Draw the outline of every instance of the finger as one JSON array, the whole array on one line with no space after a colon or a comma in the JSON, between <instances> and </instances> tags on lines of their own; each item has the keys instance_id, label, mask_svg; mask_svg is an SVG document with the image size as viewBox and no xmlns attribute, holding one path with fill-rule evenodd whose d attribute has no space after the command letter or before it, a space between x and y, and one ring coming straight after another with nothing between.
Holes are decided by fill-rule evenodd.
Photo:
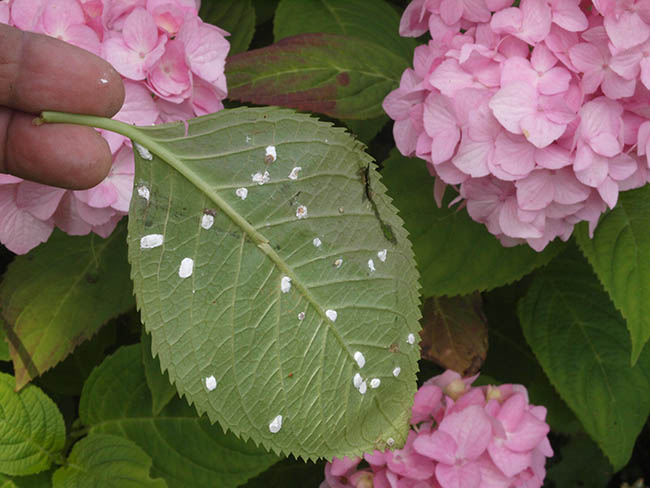
<instances>
[{"instance_id":1,"label":"finger","mask_svg":"<svg viewBox=\"0 0 650 488\"><path fill-rule=\"evenodd\" d=\"M37 126L33 124L34 116L0 107L0 172L9 173L22 178L53 186L74 189L84 189L94 186L103 180L109 172L112 162L112 158L108 145L98 132L88 127L61 124L43 125Z\"/></svg>"},{"instance_id":2,"label":"finger","mask_svg":"<svg viewBox=\"0 0 650 488\"><path fill-rule=\"evenodd\" d=\"M77 47L44 35L25 32L0 23L0 104L22 111L36 114L44 110L62 111L111 117L119 111L124 99L124 88L119 74L105 61L91 53Z\"/></svg>"}]
</instances>

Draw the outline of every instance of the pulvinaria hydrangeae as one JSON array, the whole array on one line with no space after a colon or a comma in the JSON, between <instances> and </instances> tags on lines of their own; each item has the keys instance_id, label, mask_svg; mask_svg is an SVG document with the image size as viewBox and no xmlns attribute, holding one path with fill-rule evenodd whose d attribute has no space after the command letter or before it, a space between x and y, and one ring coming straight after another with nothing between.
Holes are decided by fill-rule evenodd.
<instances>
[{"instance_id":1,"label":"pulvinaria hydrangeae","mask_svg":"<svg viewBox=\"0 0 650 488\"><path fill-rule=\"evenodd\" d=\"M130 124L145 125L188 119L220 110L227 91L224 71L225 59L230 47L224 36L229 33L203 22L198 16L199 0L10 0L0 2L0 21L23 30L50 35L92 52L110 62L123 77L126 95L124 105L114 118ZM128 210L133 186L134 165L131 144L125 137L109 132L103 132L113 155L113 166L105 180L95 187L85 191L71 191L39 184L8 175L0 175L0 241L13 252L22 254L48 239L55 226L72 235L85 235L92 231L103 237L108 236Z\"/></svg>"},{"instance_id":2,"label":"pulvinaria hydrangeae","mask_svg":"<svg viewBox=\"0 0 650 488\"><path fill-rule=\"evenodd\" d=\"M619 191L640 187L649 181L650 111L650 0L521 0L516 7L511 0L413 0L404 12L400 27L401 36L418 37L429 31L432 40L415 49L413 65L402 74L400 86L386 97L383 108L395 120L394 137L401 154L425 159L431 174L436 176L435 198L440 206L445 185L452 185L459 192L454 202L463 201L471 218L481 223L506 246L526 242L539 252L554 238L568 239L576 222L587 221L592 234L603 211L616 205Z\"/></svg>"}]
</instances>

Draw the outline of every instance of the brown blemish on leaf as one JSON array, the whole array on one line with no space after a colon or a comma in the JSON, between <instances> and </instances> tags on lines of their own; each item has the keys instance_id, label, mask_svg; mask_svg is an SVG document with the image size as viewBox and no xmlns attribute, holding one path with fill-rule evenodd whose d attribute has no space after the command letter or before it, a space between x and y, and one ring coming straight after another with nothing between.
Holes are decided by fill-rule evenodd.
<instances>
[{"instance_id":1,"label":"brown blemish on leaf","mask_svg":"<svg viewBox=\"0 0 650 488\"><path fill-rule=\"evenodd\" d=\"M338 83L342 86L346 86L349 84L350 80L349 74L347 72L343 72L338 74L336 78L337 78Z\"/></svg>"}]
</instances>

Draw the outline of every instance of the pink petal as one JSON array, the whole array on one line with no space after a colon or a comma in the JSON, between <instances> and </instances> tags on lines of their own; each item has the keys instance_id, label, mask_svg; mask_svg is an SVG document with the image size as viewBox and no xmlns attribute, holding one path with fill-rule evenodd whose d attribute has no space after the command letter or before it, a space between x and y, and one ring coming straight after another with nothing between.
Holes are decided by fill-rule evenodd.
<instances>
[{"instance_id":1,"label":"pink petal","mask_svg":"<svg viewBox=\"0 0 650 488\"><path fill-rule=\"evenodd\" d=\"M554 194L554 186L553 181L549 173L543 170L538 170L530 173L527 177L516 182L517 192L517 202L520 208L527 210L540 210L544 208L553 200Z\"/></svg>"},{"instance_id":2,"label":"pink petal","mask_svg":"<svg viewBox=\"0 0 650 488\"><path fill-rule=\"evenodd\" d=\"M471 463L463 465L450 465L440 463L436 468L436 477L442 488L479 488L481 485L481 474L480 469L476 463Z\"/></svg>"},{"instance_id":3,"label":"pink petal","mask_svg":"<svg viewBox=\"0 0 650 488\"><path fill-rule=\"evenodd\" d=\"M634 79L638 76L640 69L639 64L643 57L642 51L638 48L634 48L629 50L618 53L612 57L609 66L613 71L624 78L629 80Z\"/></svg>"},{"instance_id":4,"label":"pink petal","mask_svg":"<svg viewBox=\"0 0 650 488\"><path fill-rule=\"evenodd\" d=\"M111 206L118 199L118 194L116 188L110 183L105 180L98 185L88 190L76 191L74 193L76 198L85 203L89 206L95 208L103 208Z\"/></svg>"},{"instance_id":5,"label":"pink petal","mask_svg":"<svg viewBox=\"0 0 650 488\"><path fill-rule=\"evenodd\" d=\"M553 170L568 166L572 163L572 157L569 151L561 147L557 144L552 144L542 149L535 150L535 162L540 166L547 169L553 169Z\"/></svg>"},{"instance_id":6,"label":"pink petal","mask_svg":"<svg viewBox=\"0 0 650 488\"><path fill-rule=\"evenodd\" d=\"M144 55L152 51L158 43L158 29L154 19L150 12L142 8L135 8L125 20L122 32L123 38L126 46L140 55Z\"/></svg>"},{"instance_id":7,"label":"pink petal","mask_svg":"<svg viewBox=\"0 0 650 488\"><path fill-rule=\"evenodd\" d=\"M533 224L522 222L518 215L519 208L515 198L509 198L503 205L499 214L499 224L504 234L510 237L519 238L534 238L541 237L542 233Z\"/></svg>"},{"instance_id":8,"label":"pink petal","mask_svg":"<svg viewBox=\"0 0 650 488\"><path fill-rule=\"evenodd\" d=\"M530 451L522 453L514 452L504 446L495 442L488 445L488 452L493 462L505 476L510 477L514 476L520 473L531 465L532 460Z\"/></svg>"},{"instance_id":9,"label":"pink petal","mask_svg":"<svg viewBox=\"0 0 650 488\"><path fill-rule=\"evenodd\" d=\"M101 45L99 38L94 30L86 25L72 25L66 29L62 38L62 39L69 43L86 50L98 56L101 56Z\"/></svg>"},{"instance_id":10,"label":"pink petal","mask_svg":"<svg viewBox=\"0 0 650 488\"><path fill-rule=\"evenodd\" d=\"M610 208L614 208L617 202L619 190L617 183L612 179L608 175L604 180L597 188L599 194L609 207Z\"/></svg>"},{"instance_id":11,"label":"pink petal","mask_svg":"<svg viewBox=\"0 0 650 488\"><path fill-rule=\"evenodd\" d=\"M453 99L458 90L465 88L481 88L480 84L474 81L474 76L461 68L457 60L453 59L447 59L436 68L432 73L428 81L444 95Z\"/></svg>"},{"instance_id":12,"label":"pink petal","mask_svg":"<svg viewBox=\"0 0 650 488\"><path fill-rule=\"evenodd\" d=\"M53 223L50 221L43 221L36 218L28 211L19 209L15 204L16 190L15 186L8 185L0 187L0 241L11 251L17 254L24 254L48 239L53 230Z\"/></svg>"},{"instance_id":13,"label":"pink petal","mask_svg":"<svg viewBox=\"0 0 650 488\"><path fill-rule=\"evenodd\" d=\"M548 47L543 44L538 44L533 50L531 56L530 62L533 69L539 72L544 72L548 71L554 67L557 63L558 59Z\"/></svg>"},{"instance_id":14,"label":"pink petal","mask_svg":"<svg viewBox=\"0 0 650 488\"><path fill-rule=\"evenodd\" d=\"M607 60L599 48L593 44L583 42L572 46L569 50L569 56L573 65L579 70L582 71L602 70L602 65Z\"/></svg>"},{"instance_id":15,"label":"pink petal","mask_svg":"<svg viewBox=\"0 0 650 488\"><path fill-rule=\"evenodd\" d=\"M145 126L153 125L156 121L159 115L158 108L149 91L143 84L133 82L129 80L124 80L125 94L125 101L120 110L114 117L114 119L130 124Z\"/></svg>"},{"instance_id":16,"label":"pink petal","mask_svg":"<svg viewBox=\"0 0 650 488\"><path fill-rule=\"evenodd\" d=\"M627 80L620 76L610 69L608 69L605 73L602 85L603 93L608 97L614 99L629 97L634 95L636 83L636 80Z\"/></svg>"},{"instance_id":17,"label":"pink petal","mask_svg":"<svg viewBox=\"0 0 650 488\"><path fill-rule=\"evenodd\" d=\"M608 173L610 177L617 181L625 180L634 174L637 169L637 161L629 155L622 153L610 159L609 164Z\"/></svg>"},{"instance_id":18,"label":"pink petal","mask_svg":"<svg viewBox=\"0 0 650 488\"><path fill-rule=\"evenodd\" d=\"M456 23L461 19L463 12L463 0L443 0L440 6L440 15L443 21L448 25L452 25Z\"/></svg>"},{"instance_id":19,"label":"pink petal","mask_svg":"<svg viewBox=\"0 0 650 488\"><path fill-rule=\"evenodd\" d=\"M413 445L415 451L422 455L439 462L452 465L455 463L456 458L455 454L457 449L457 445L453 437L445 432L439 430L428 434L421 434L414 440Z\"/></svg>"},{"instance_id":20,"label":"pink petal","mask_svg":"<svg viewBox=\"0 0 650 488\"><path fill-rule=\"evenodd\" d=\"M43 221L50 219L56 210L66 190L48 186L29 181L24 181L18 185L16 192L16 203L17 207L28 212L36 218Z\"/></svg>"},{"instance_id":21,"label":"pink petal","mask_svg":"<svg viewBox=\"0 0 650 488\"><path fill-rule=\"evenodd\" d=\"M556 178L554 180L555 191L554 192L554 201L564 205L570 205L585 201L589 196L591 192L590 188L580 183L576 178L573 172L568 168L565 170L559 171Z\"/></svg>"},{"instance_id":22,"label":"pink petal","mask_svg":"<svg viewBox=\"0 0 650 488\"><path fill-rule=\"evenodd\" d=\"M501 124L505 128L513 134L522 134L521 121L524 117L536 112L537 106L537 92L535 87L520 81L516 81L500 89L492 98L488 104L495 117Z\"/></svg>"},{"instance_id":23,"label":"pink petal","mask_svg":"<svg viewBox=\"0 0 650 488\"><path fill-rule=\"evenodd\" d=\"M650 37L650 26L644 22L636 12L624 10L619 16L607 16L604 21L604 25L608 35L613 45L618 49L628 49L644 42Z\"/></svg>"},{"instance_id":24,"label":"pink petal","mask_svg":"<svg viewBox=\"0 0 650 488\"><path fill-rule=\"evenodd\" d=\"M570 32L580 32L586 30L589 25L587 18L583 12L579 9L579 2L573 1L561 0L555 2L553 6L553 12L552 16L553 22Z\"/></svg>"},{"instance_id":25,"label":"pink petal","mask_svg":"<svg viewBox=\"0 0 650 488\"><path fill-rule=\"evenodd\" d=\"M138 53L130 49L121 37L114 37L104 41L102 48L103 58L107 60L122 76L134 80L144 80L146 76L145 69L145 59L141 57Z\"/></svg>"},{"instance_id":26,"label":"pink petal","mask_svg":"<svg viewBox=\"0 0 650 488\"><path fill-rule=\"evenodd\" d=\"M179 32L178 37L184 44L188 63L193 72L208 82L213 83L224 75L225 61L226 57L230 48L230 43L223 37L223 31L212 25L204 23L197 17L187 18Z\"/></svg>"},{"instance_id":27,"label":"pink petal","mask_svg":"<svg viewBox=\"0 0 650 488\"><path fill-rule=\"evenodd\" d=\"M488 162L489 166L492 171L497 168L501 169L507 173L500 176L501 179L512 180L524 177L530 173L535 166L535 147L530 144L521 137L511 136L504 133L498 136L495 145L494 157Z\"/></svg>"},{"instance_id":28,"label":"pink petal","mask_svg":"<svg viewBox=\"0 0 650 488\"><path fill-rule=\"evenodd\" d=\"M191 100L193 109L199 117L200 116L216 112L223 109L222 99L225 98L226 92L220 92L212 85L199 78L195 78L193 82L193 90Z\"/></svg>"},{"instance_id":29,"label":"pink petal","mask_svg":"<svg viewBox=\"0 0 650 488\"><path fill-rule=\"evenodd\" d=\"M530 451L540 444L540 443L546 436L550 430L549 426L545 422L538 419L527 411L520 418L518 423L515 429L510 431L503 445L511 450L517 452L526 452Z\"/></svg>"},{"instance_id":30,"label":"pink petal","mask_svg":"<svg viewBox=\"0 0 650 488\"><path fill-rule=\"evenodd\" d=\"M335 476L345 476L351 471L356 468L362 458L356 457L351 458L347 456L342 457L344 458L334 458L331 464L331 473Z\"/></svg>"},{"instance_id":31,"label":"pink petal","mask_svg":"<svg viewBox=\"0 0 650 488\"><path fill-rule=\"evenodd\" d=\"M407 6L403 13L400 21L399 32L400 36L405 37L418 37L425 33L428 29L428 24L427 20L430 13L426 11L425 5L428 0L412 0Z\"/></svg>"},{"instance_id":32,"label":"pink petal","mask_svg":"<svg viewBox=\"0 0 650 488\"><path fill-rule=\"evenodd\" d=\"M546 0L521 0L520 7L522 11L522 30L516 36L529 43L536 43L541 41L550 33L552 14Z\"/></svg>"},{"instance_id":33,"label":"pink petal","mask_svg":"<svg viewBox=\"0 0 650 488\"><path fill-rule=\"evenodd\" d=\"M608 175L608 158L592 153L591 162L583 169L575 171L577 179L584 184L591 187L596 188L604 182ZM574 170L579 161L576 156L576 163L574 163ZM581 154L579 150L577 154Z\"/></svg>"},{"instance_id":34,"label":"pink petal","mask_svg":"<svg viewBox=\"0 0 650 488\"><path fill-rule=\"evenodd\" d=\"M42 27L47 34L56 37L62 35L68 27L72 25L85 23L84 13L77 0L48 0L42 14Z\"/></svg>"},{"instance_id":35,"label":"pink petal","mask_svg":"<svg viewBox=\"0 0 650 488\"><path fill-rule=\"evenodd\" d=\"M11 4L11 19L14 26L25 31L39 31L42 27L41 21L43 11L46 5L46 0L14 0Z\"/></svg>"},{"instance_id":36,"label":"pink petal","mask_svg":"<svg viewBox=\"0 0 650 488\"><path fill-rule=\"evenodd\" d=\"M416 424L425 421L430 421L434 413L439 406L442 395L442 391L438 386L426 384L419 388L414 397L414 402L412 408L411 424Z\"/></svg>"},{"instance_id":37,"label":"pink petal","mask_svg":"<svg viewBox=\"0 0 650 488\"><path fill-rule=\"evenodd\" d=\"M494 150L494 146L492 142L476 142L472 141L466 133L464 133L461 143L456 154L451 162L461 171L473 177L478 177L487 176L490 172L488 168L487 162Z\"/></svg>"},{"instance_id":38,"label":"pink petal","mask_svg":"<svg viewBox=\"0 0 650 488\"><path fill-rule=\"evenodd\" d=\"M571 80L571 75L567 69L560 67L555 67L546 72L540 79L538 85L538 89L541 94L548 95L558 94L564 92L569 88L569 84Z\"/></svg>"},{"instance_id":39,"label":"pink petal","mask_svg":"<svg viewBox=\"0 0 650 488\"><path fill-rule=\"evenodd\" d=\"M451 436L455 441L457 445L456 457L464 459L476 459L484 452L491 438L492 429L490 421L487 415L481 406L477 405L470 405L460 412L449 414L444 418L439 427L439 432L445 432Z\"/></svg>"},{"instance_id":40,"label":"pink petal","mask_svg":"<svg viewBox=\"0 0 650 488\"><path fill-rule=\"evenodd\" d=\"M106 238L111 235L117 225L124 215L121 214L117 214L112 217L104 224L92 226L91 231L103 238Z\"/></svg>"},{"instance_id":41,"label":"pink petal","mask_svg":"<svg viewBox=\"0 0 650 488\"><path fill-rule=\"evenodd\" d=\"M558 124L549 120L545 114L537 112L526 116L520 122L522 132L528 141L538 148L542 148L546 147L562 136L566 128L566 124Z\"/></svg>"},{"instance_id":42,"label":"pink petal","mask_svg":"<svg viewBox=\"0 0 650 488\"><path fill-rule=\"evenodd\" d=\"M192 87L192 83L191 74L188 67L185 62L185 55L183 43L178 40L173 40L166 43L165 53L151 69L148 78L148 84L157 95L164 99L178 103L189 97Z\"/></svg>"}]
</instances>

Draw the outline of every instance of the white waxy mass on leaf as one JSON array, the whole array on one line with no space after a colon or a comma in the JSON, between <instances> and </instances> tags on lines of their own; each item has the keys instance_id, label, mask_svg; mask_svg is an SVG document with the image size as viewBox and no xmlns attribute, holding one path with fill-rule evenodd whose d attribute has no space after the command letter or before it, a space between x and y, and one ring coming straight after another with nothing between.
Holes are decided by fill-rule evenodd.
<instances>
[{"instance_id":1,"label":"white waxy mass on leaf","mask_svg":"<svg viewBox=\"0 0 650 488\"><path fill-rule=\"evenodd\" d=\"M356 373L353 378L353 383L354 387L358 389L362 383L363 381L363 380L362 376L358 373Z\"/></svg>"},{"instance_id":2,"label":"white waxy mass on leaf","mask_svg":"<svg viewBox=\"0 0 650 488\"><path fill-rule=\"evenodd\" d=\"M152 154L151 153L148 149L137 143L134 143L134 145L139 154L142 159L148 160L152 160L153 158Z\"/></svg>"},{"instance_id":3,"label":"white waxy mass on leaf","mask_svg":"<svg viewBox=\"0 0 650 488\"><path fill-rule=\"evenodd\" d=\"M363 368L365 364L365 356L360 351L356 351L354 354L354 358L359 368Z\"/></svg>"},{"instance_id":4,"label":"white waxy mass on leaf","mask_svg":"<svg viewBox=\"0 0 650 488\"><path fill-rule=\"evenodd\" d=\"M140 241L140 245L141 249L149 249L157 247L163 244L164 238L163 234L150 234L142 237Z\"/></svg>"},{"instance_id":5,"label":"white waxy mass on leaf","mask_svg":"<svg viewBox=\"0 0 650 488\"><path fill-rule=\"evenodd\" d=\"M337 312L334 310L329 309L325 311L326 316L333 322L336 321L337 317Z\"/></svg>"},{"instance_id":6,"label":"white waxy mass on leaf","mask_svg":"<svg viewBox=\"0 0 650 488\"><path fill-rule=\"evenodd\" d=\"M307 207L303 205L299 205L296 210L296 216L298 219L302 219L307 217L308 215Z\"/></svg>"},{"instance_id":7,"label":"white waxy mass on leaf","mask_svg":"<svg viewBox=\"0 0 650 488\"><path fill-rule=\"evenodd\" d=\"M412 345L415 343L415 335L413 333L409 333L407 337L407 342Z\"/></svg>"},{"instance_id":8,"label":"white waxy mass on leaf","mask_svg":"<svg viewBox=\"0 0 650 488\"><path fill-rule=\"evenodd\" d=\"M214 223L214 216L206 213L207 214L203 214L201 222L201 226L202 228L207 230L211 228Z\"/></svg>"},{"instance_id":9,"label":"white waxy mass on leaf","mask_svg":"<svg viewBox=\"0 0 650 488\"><path fill-rule=\"evenodd\" d=\"M381 262L385 262L387 257L387 251L385 248L377 253L377 255Z\"/></svg>"},{"instance_id":10,"label":"white waxy mass on leaf","mask_svg":"<svg viewBox=\"0 0 650 488\"><path fill-rule=\"evenodd\" d=\"M240 198L244 201L247 197L248 193L248 189L243 187L236 189L235 194Z\"/></svg>"},{"instance_id":11,"label":"white waxy mass on leaf","mask_svg":"<svg viewBox=\"0 0 650 488\"><path fill-rule=\"evenodd\" d=\"M394 377L398 377L401 372L401 368L398 366L397 366L393 369L392 373Z\"/></svg>"},{"instance_id":12,"label":"white waxy mass on leaf","mask_svg":"<svg viewBox=\"0 0 650 488\"><path fill-rule=\"evenodd\" d=\"M368 263L368 267L370 271L371 272L375 272L376 269L375 268L374 261L371 259L369 259L367 265Z\"/></svg>"},{"instance_id":13,"label":"white waxy mass on leaf","mask_svg":"<svg viewBox=\"0 0 650 488\"><path fill-rule=\"evenodd\" d=\"M321 239L317 237L313 239L313 245L318 248L321 247L322 243Z\"/></svg>"},{"instance_id":14,"label":"white waxy mass on leaf","mask_svg":"<svg viewBox=\"0 0 650 488\"><path fill-rule=\"evenodd\" d=\"M269 426L269 430L271 433L275 433L279 432L282 426L283 417L282 415L278 415L270 422Z\"/></svg>"},{"instance_id":15,"label":"white waxy mass on leaf","mask_svg":"<svg viewBox=\"0 0 650 488\"><path fill-rule=\"evenodd\" d=\"M270 175L268 171L264 171L264 173L260 172L251 175L252 180L253 182L259 184L257 185L262 185L270 181Z\"/></svg>"},{"instance_id":16,"label":"white waxy mass on leaf","mask_svg":"<svg viewBox=\"0 0 650 488\"><path fill-rule=\"evenodd\" d=\"M211 376L205 378L205 385L208 390L211 391L215 390L217 386L217 382L215 377L211 375Z\"/></svg>"},{"instance_id":17,"label":"white waxy mass on leaf","mask_svg":"<svg viewBox=\"0 0 650 488\"><path fill-rule=\"evenodd\" d=\"M288 176L289 179L293 180L297 180L299 171L303 170L301 169L303 168L298 166L293 168Z\"/></svg>"},{"instance_id":18,"label":"white waxy mass on leaf","mask_svg":"<svg viewBox=\"0 0 650 488\"><path fill-rule=\"evenodd\" d=\"M181 262L178 272L179 277L183 278L187 278L192 275L193 271L194 264L194 260L192 258L186 257Z\"/></svg>"},{"instance_id":19,"label":"white waxy mass on leaf","mask_svg":"<svg viewBox=\"0 0 650 488\"><path fill-rule=\"evenodd\" d=\"M273 162L277 159L277 155L275 146L270 145L266 147L265 152L265 160L268 162Z\"/></svg>"},{"instance_id":20,"label":"white waxy mass on leaf","mask_svg":"<svg viewBox=\"0 0 650 488\"><path fill-rule=\"evenodd\" d=\"M285 293L289 292L291 288L291 278L287 276L283 276L281 279L281 290L284 294Z\"/></svg>"},{"instance_id":21,"label":"white waxy mass on leaf","mask_svg":"<svg viewBox=\"0 0 650 488\"><path fill-rule=\"evenodd\" d=\"M333 265L335 268L339 268L341 267L343 262L342 258L338 258L334 261Z\"/></svg>"},{"instance_id":22,"label":"white waxy mass on leaf","mask_svg":"<svg viewBox=\"0 0 650 488\"><path fill-rule=\"evenodd\" d=\"M373 378L372 380L371 378L370 384L371 388L375 389L379 387L381 383L381 380L378 378Z\"/></svg>"},{"instance_id":23,"label":"white waxy mass on leaf","mask_svg":"<svg viewBox=\"0 0 650 488\"><path fill-rule=\"evenodd\" d=\"M298 315L298 319L302 321L305 317L305 313L303 312L299 312Z\"/></svg>"},{"instance_id":24,"label":"white waxy mass on leaf","mask_svg":"<svg viewBox=\"0 0 650 488\"><path fill-rule=\"evenodd\" d=\"M364 380L358 388L358 390L362 395L366 393L367 389L367 384L365 380Z\"/></svg>"},{"instance_id":25,"label":"white waxy mass on leaf","mask_svg":"<svg viewBox=\"0 0 650 488\"><path fill-rule=\"evenodd\" d=\"M149 188L143 185L142 185L137 188L138 195L147 201L149 201L150 197L150 192Z\"/></svg>"}]
</instances>

